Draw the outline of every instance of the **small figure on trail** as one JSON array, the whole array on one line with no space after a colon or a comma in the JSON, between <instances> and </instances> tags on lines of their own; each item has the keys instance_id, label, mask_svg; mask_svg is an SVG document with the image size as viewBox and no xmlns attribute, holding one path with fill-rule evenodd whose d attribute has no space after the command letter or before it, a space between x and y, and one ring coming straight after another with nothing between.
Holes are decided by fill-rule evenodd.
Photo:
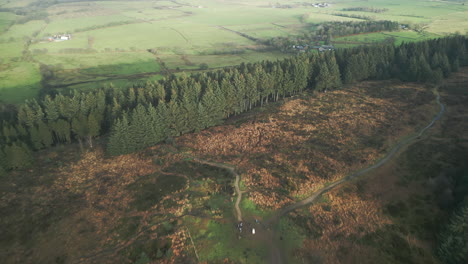
<instances>
[{"instance_id":1,"label":"small figure on trail","mask_svg":"<svg viewBox=\"0 0 468 264\"><path fill-rule=\"evenodd\" d=\"M258 225L259 221L258 218L257 220L256 218L255 221Z\"/></svg>"},{"instance_id":2,"label":"small figure on trail","mask_svg":"<svg viewBox=\"0 0 468 264\"><path fill-rule=\"evenodd\" d=\"M256 232L254 227L253 229L252 227L252 234L255 235L255 231Z\"/></svg>"}]
</instances>

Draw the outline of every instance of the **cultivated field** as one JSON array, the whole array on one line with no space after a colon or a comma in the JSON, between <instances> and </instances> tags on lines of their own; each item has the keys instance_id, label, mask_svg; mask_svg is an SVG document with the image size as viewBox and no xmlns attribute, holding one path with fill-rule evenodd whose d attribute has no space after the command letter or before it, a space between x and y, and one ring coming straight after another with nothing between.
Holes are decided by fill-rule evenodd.
<instances>
[{"instance_id":1,"label":"cultivated field","mask_svg":"<svg viewBox=\"0 0 468 264\"><path fill-rule=\"evenodd\" d=\"M300 35L314 28L310 23L318 24L325 21L363 21L356 16L379 20L395 20L405 24L417 25L424 33L409 32L373 33L361 36L350 36L336 39L338 47L357 45L382 41L389 34L396 38L396 43L421 40L456 32L465 33L468 27L467 13L468 7L459 2L441 1L401 1L375 0L363 2L347 1L330 1L330 6L322 8L314 7L312 3L283 1L270 2L261 0L253 1L242 0L228 1L209 0L203 1L175 0L171 1L60 1L56 4L36 7L38 0L9 1L0 0L0 76L2 83L0 90L0 101L8 103L17 103L37 95L41 88L59 87L88 89L111 82L120 86L127 86L139 81L159 79L165 75L186 69L197 70L201 63L207 63L210 68L214 68L267 59L272 60L295 54L272 51L261 42L271 38ZM57 73L54 79L43 82L39 70L39 64L47 65ZM357 11L343 11L343 9L356 6L386 9L386 12L377 13ZM70 40L49 43L47 37L68 33L72 35ZM23 13L34 8L39 8L36 12ZM96 72L93 76L85 73Z\"/></svg>"}]
</instances>

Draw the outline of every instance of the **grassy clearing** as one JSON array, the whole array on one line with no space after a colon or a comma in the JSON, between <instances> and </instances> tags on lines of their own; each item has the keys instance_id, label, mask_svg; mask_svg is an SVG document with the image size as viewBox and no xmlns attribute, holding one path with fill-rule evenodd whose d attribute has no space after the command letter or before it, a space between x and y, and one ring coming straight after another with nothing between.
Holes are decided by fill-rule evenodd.
<instances>
[{"instance_id":1,"label":"grassy clearing","mask_svg":"<svg viewBox=\"0 0 468 264\"><path fill-rule=\"evenodd\" d=\"M247 234L243 238L239 239L237 229L235 223L227 223L211 220L195 221L189 218L186 224L191 231L194 242L198 250L200 261L206 261L209 263L219 263L226 259L240 263L263 263L267 256L266 248L263 246L259 246L256 241L251 239Z\"/></svg>"},{"instance_id":2,"label":"grassy clearing","mask_svg":"<svg viewBox=\"0 0 468 264\"><path fill-rule=\"evenodd\" d=\"M355 45L360 43L364 44L377 43L382 42L389 38L395 38L395 45L399 45L404 42L422 41L428 39L440 37L441 36L431 33L420 33L413 31L409 31L389 32L383 32L364 34L354 35L335 38L334 41L340 44L345 45Z\"/></svg>"},{"instance_id":3,"label":"grassy clearing","mask_svg":"<svg viewBox=\"0 0 468 264\"><path fill-rule=\"evenodd\" d=\"M4 102L13 103L22 103L26 99L33 98L37 96L41 88L41 76L39 72L39 68L37 65L23 62L16 63L10 63L8 67L0 71L0 79L2 83L0 90L0 100Z\"/></svg>"},{"instance_id":4,"label":"grassy clearing","mask_svg":"<svg viewBox=\"0 0 468 264\"><path fill-rule=\"evenodd\" d=\"M279 230L279 234L275 234L280 236L281 250L288 253L287 257L287 263L299 263L292 260L296 257L292 254L294 249L302 247L304 239L310 235L309 233L298 225L293 222L297 220L291 220L288 216L287 218L283 218L279 221L277 230Z\"/></svg>"}]
</instances>

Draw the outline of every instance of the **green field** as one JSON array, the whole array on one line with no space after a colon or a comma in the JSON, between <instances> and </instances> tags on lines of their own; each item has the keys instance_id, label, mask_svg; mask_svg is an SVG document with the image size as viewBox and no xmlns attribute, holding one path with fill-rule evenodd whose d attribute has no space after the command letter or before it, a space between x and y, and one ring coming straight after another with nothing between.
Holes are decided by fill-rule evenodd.
<instances>
[{"instance_id":1,"label":"green field","mask_svg":"<svg viewBox=\"0 0 468 264\"><path fill-rule=\"evenodd\" d=\"M396 20L403 24L418 25L424 32L406 31L347 36L335 39L337 47L347 47L384 41L388 37L395 37L397 44L408 41L416 41L457 32L463 34L468 30L467 7L460 2L420 0L416 1L388 0L354 1L330 1L331 6L324 8L312 7L311 3L284 1L271 2L239 0L224 2L214 0L200 1L152 1L146 0L130 1L71 1L59 0L54 4L35 7L39 0L8 1L0 0L0 13L0 74L2 82L0 89L2 102L19 103L39 93L41 76L38 70L40 64L59 67L58 77L43 85L57 87L62 84L69 88L91 88L111 82L129 86L134 80L161 79L166 74L160 64L164 63L166 69L176 73L180 70L198 70L200 63L207 63L210 68L215 68L268 59L273 60L293 55L269 50L260 42L276 37L286 37L300 35L311 30L310 23L319 24L326 21L361 21L353 16L365 16L377 20ZM350 7L386 8L386 12L378 13L342 10ZM50 43L46 38L58 34L72 34L71 40ZM27 18L41 12L46 12L47 18ZM20 79L18 74L31 75ZM342 14L352 17L338 16Z\"/></svg>"},{"instance_id":2,"label":"green field","mask_svg":"<svg viewBox=\"0 0 468 264\"><path fill-rule=\"evenodd\" d=\"M353 44L357 45L362 44L369 44L382 42L389 38L395 38L395 44L399 45L404 42L410 42L426 40L432 38L436 38L441 36L433 33L420 33L413 31L400 31L398 32L381 32L375 33L361 34L336 38L333 41L338 44L348 44L353 45Z\"/></svg>"}]
</instances>

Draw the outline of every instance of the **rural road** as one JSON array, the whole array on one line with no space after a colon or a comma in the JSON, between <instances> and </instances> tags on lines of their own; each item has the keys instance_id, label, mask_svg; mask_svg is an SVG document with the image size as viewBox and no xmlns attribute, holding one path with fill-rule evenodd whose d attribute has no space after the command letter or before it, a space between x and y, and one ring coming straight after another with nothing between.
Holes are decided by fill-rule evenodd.
<instances>
[{"instance_id":1,"label":"rural road","mask_svg":"<svg viewBox=\"0 0 468 264\"><path fill-rule=\"evenodd\" d=\"M435 90L436 96L436 101L440 108L438 113L431 121L428 125L420 130L418 134L410 137L403 140L397 144L387 153L385 157L380 160L376 163L364 169L358 171L352 174L334 182L319 190L318 190L305 199L280 209L278 213L273 217L267 221L271 226L275 226L280 217L285 215L292 211L309 204L314 202L318 197L334 188L339 185L350 180L360 176L372 170L381 166L386 163L399 151L404 147L408 145L420 137L441 118L445 111L445 107L440 101L440 96L436 88ZM283 263L282 261L281 252L276 252L280 249L272 242L273 247L270 249L275 258L270 260L270 263L278 264ZM274 233L277 230L273 230Z\"/></svg>"}]
</instances>

